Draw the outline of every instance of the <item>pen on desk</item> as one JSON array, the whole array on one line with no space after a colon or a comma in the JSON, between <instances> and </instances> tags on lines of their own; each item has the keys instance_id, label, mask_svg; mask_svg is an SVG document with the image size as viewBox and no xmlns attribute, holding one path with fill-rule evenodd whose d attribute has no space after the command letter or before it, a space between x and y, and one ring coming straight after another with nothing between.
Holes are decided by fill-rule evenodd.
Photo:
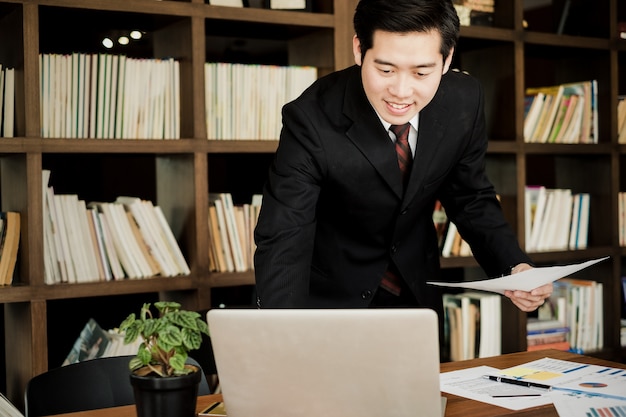
<instances>
[{"instance_id":1,"label":"pen on desk","mask_svg":"<svg viewBox=\"0 0 626 417\"><path fill-rule=\"evenodd\" d=\"M494 381L499 382L532 388L537 388L547 390L551 390L551 386L539 383L532 382L520 380L512 378L507 378L499 376L488 375L484 375L484 378Z\"/></svg>"}]
</instances>

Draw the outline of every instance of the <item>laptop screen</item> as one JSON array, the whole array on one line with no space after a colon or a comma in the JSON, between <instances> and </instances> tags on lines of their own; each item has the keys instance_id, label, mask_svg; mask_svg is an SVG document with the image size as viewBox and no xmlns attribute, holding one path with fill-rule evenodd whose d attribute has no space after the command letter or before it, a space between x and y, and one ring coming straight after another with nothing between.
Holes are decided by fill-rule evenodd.
<instances>
[{"instance_id":1,"label":"laptop screen","mask_svg":"<svg viewBox=\"0 0 626 417\"><path fill-rule=\"evenodd\" d=\"M361 417L372 416L417 417L438 417L442 416L439 377L438 321L435 311L424 309L215 309L208 312L207 317L220 385L229 417L317 417L322 416Z\"/></svg>"}]
</instances>

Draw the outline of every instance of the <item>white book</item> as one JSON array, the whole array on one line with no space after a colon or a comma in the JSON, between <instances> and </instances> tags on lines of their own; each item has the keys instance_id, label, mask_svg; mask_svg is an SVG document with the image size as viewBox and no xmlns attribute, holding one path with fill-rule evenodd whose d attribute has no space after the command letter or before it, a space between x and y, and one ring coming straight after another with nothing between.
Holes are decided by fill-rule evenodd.
<instances>
[{"instance_id":1,"label":"white book","mask_svg":"<svg viewBox=\"0 0 626 417\"><path fill-rule=\"evenodd\" d=\"M442 257L451 257L451 252L454 242L457 231L457 227L453 222L449 221L447 230L442 250Z\"/></svg>"},{"instance_id":2,"label":"white book","mask_svg":"<svg viewBox=\"0 0 626 417\"><path fill-rule=\"evenodd\" d=\"M595 320L594 324L595 328L595 349L599 350L603 349L604 345L603 341L604 335L603 328L604 330L603 297L603 284L600 282L596 282L595 299Z\"/></svg>"},{"instance_id":3,"label":"white book","mask_svg":"<svg viewBox=\"0 0 626 417\"><path fill-rule=\"evenodd\" d=\"M41 135L43 139L49 137L49 110L50 88L50 82L49 78L50 72L50 61L49 54L39 54L39 64L40 86L40 100L41 122Z\"/></svg>"},{"instance_id":4,"label":"white book","mask_svg":"<svg viewBox=\"0 0 626 417\"><path fill-rule=\"evenodd\" d=\"M55 257L57 261L60 274L60 282L66 283L70 282L70 271L67 269L72 268L68 259L68 251L64 226L58 210L59 203L55 197L53 186L48 186L46 189L46 206L48 210L49 220L51 224L52 240L54 244L53 249L55 253Z\"/></svg>"},{"instance_id":5,"label":"white book","mask_svg":"<svg viewBox=\"0 0 626 417\"><path fill-rule=\"evenodd\" d=\"M526 249L529 252L534 252L538 251L538 242L539 242L543 227L546 206L548 195L548 189L543 187L539 190L539 194L537 197L537 202L535 212L531 229L531 236L529 244L527 244Z\"/></svg>"},{"instance_id":6,"label":"white book","mask_svg":"<svg viewBox=\"0 0 626 417\"><path fill-rule=\"evenodd\" d=\"M243 267L246 270L250 269L250 262L249 253L250 243L248 239L249 234L247 221L243 206L233 206L235 219L236 231L237 231L242 252Z\"/></svg>"},{"instance_id":7,"label":"white book","mask_svg":"<svg viewBox=\"0 0 626 417\"><path fill-rule=\"evenodd\" d=\"M579 220L580 212L580 206L581 198L580 194L574 194L572 198L573 202L569 239L568 243L568 247L571 251L576 249L576 239L578 235Z\"/></svg>"},{"instance_id":8,"label":"white book","mask_svg":"<svg viewBox=\"0 0 626 417\"><path fill-rule=\"evenodd\" d=\"M224 260L226 264L226 272L234 272L235 270L233 255L228 238L228 234L226 222L224 206L222 201L218 194L209 193L209 203L214 205L216 209L217 219L218 219L219 235L224 253Z\"/></svg>"},{"instance_id":9,"label":"white book","mask_svg":"<svg viewBox=\"0 0 626 417\"><path fill-rule=\"evenodd\" d=\"M111 228L105 215L96 206L94 209L97 213L98 223L103 240L106 253L106 257L111 271L112 279L116 280L123 279L126 275L116 250Z\"/></svg>"},{"instance_id":10,"label":"white book","mask_svg":"<svg viewBox=\"0 0 626 417\"><path fill-rule=\"evenodd\" d=\"M163 259L167 264L172 275L177 275L185 273L186 268L181 268L174 252L170 249L168 239L165 232L163 231L154 206L152 202L148 200L141 200L142 212L144 213L144 217L153 236L158 249Z\"/></svg>"},{"instance_id":11,"label":"white book","mask_svg":"<svg viewBox=\"0 0 626 417\"><path fill-rule=\"evenodd\" d=\"M553 189L548 191L547 196L546 208L544 213L542 230L537 246L537 250L541 252L553 250L555 240L558 221L560 214L560 207L561 199L560 197L561 189Z\"/></svg>"},{"instance_id":12,"label":"white book","mask_svg":"<svg viewBox=\"0 0 626 417\"><path fill-rule=\"evenodd\" d=\"M525 188L525 198L524 202L525 206L525 243L526 251L531 251L531 239L533 226L536 219L536 215L540 194L545 192L545 186L535 186L527 185Z\"/></svg>"},{"instance_id":13,"label":"white book","mask_svg":"<svg viewBox=\"0 0 626 417\"><path fill-rule=\"evenodd\" d=\"M89 76L90 80L89 85L89 107L88 138L97 138L97 115L100 89L98 88L99 72L99 54L89 54L90 68Z\"/></svg>"},{"instance_id":14,"label":"white book","mask_svg":"<svg viewBox=\"0 0 626 417\"><path fill-rule=\"evenodd\" d=\"M69 250L69 258L74 267L75 275L75 282L85 282L88 275L88 270L86 265L84 249L81 234L82 233L77 222L77 212L76 205L79 197L75 194L61 194L55 196L61 203L63 217Z\"/></svg>"},{"instance_id":15,"label":"white book","mask_svg":"<svg viewBox=\"0 0 626 417\"><path fill-rule=\"evenodd\" d=\"M86 204L84 200L79 199L77 195L72 195L72 200L74 205L75 215L74 224L76 225L78 235L81 245L82 259L84 263L85 273L83 280L85 282L91 282L100 280L100 274L97 263L97 253L94 246L89 224L88 224Z\"/></svg>"},{"instance_id":16,"label":"white book","mask_svg":"<svg viewBox=\"0 0 626 417\"><path fill-rule=\"evenodd\" d=\"M162 139L176 139L175 135L173 131L175 122L173 115L173 93L174 95L173 76L175 62L172 58L166 61L165 71L165 88L163 100L163 108Z\"/></svg>"},{"instance_id":17,"label":"white book","mask_svg":"<svg viewBox=\"0 0 626 417\"><path fill-rule=\"evenodd\" d=\"M135 60L131 58L127 58L124 69L125 73L124 77L125 88L122 94L124 95L123 104L123 115L120 138L125 139L131 138L133 133L133 128L136 123L136 107L135 103L137 98L137 88L138 88L135 76L135 68L137 64Z\"/></svg>"},{"instance_id":18,"label":"white book","mask_svg":"<svg viewBox=\"0 0 626 417\"><path fill-rule=\"evenodd\" d=\"M124 121L124 106L126 83L126 69L127 57L122 55L118 57L117 76L117 88L115 92L116 101L115 108L115 125L114 132L112 132L112 137L120 139L124 136L122 136Z\"/></svg>"},{"instance_id":19,"label":"white book","mask_svg":"<svg viewBox=\"0 0 626 417\"><path fill-rule=\"evenodd\" d=\"M571 227L572 220L573 200L571 189L562 189L559 193L559 206L558 215L556 218L556 226L554 244L552 245L552 249L557 250L567 250L569 245L569 234Z\"/></svg>"},{"instance_id":20,"label":"white book","mask_svg":"<svg viewBox=\"0 0 626 417\"><path fill-rule=\"evenodd\" d=\"M105 281L109 281L113 279L112 269L107 255L107 250L98 211L94 208L87 208L87 212L88 218L93 235L95 236L96 250L98 258L98 262L101 268L101 279Z\"/></svg>"},{"instance_id":21,"label":"white book","mask_svg":"<svg viewBox=\"0 0 626 417\"><path fill-rule=\"evenodd\" d=\"M116 212L113 207L114 203L103 202L90 204L96 204L99 211L103 214L104 220L103 224L109 225L108 227L115 252L122 266L126 276L129 278L139 278L143 277L141 269L137 263L136 259L125 236Z\"/></svg>"},{"instance_id":22,"label":"white book","mask_svg":"<svg viewBox=\"0 0 626 417\"><path fill-rule=\"evenodd\" d=\"M61 137L61 132L64 113L64 107L62 101L63 85L63 68L63 56L58 54L53 54L51 57L51 93L50 112L51 116L50 137L57 138Z\"/></svg>"},{"instance_id":23,"label":"white book","mask_svg":"<svg viewBox=\"0 0 626 417\"><path fill-rule=\"evenodd\" d=\"M217 139L216 127L217 123L216 104L217 100L216 89L216 69L217 65L214 63L206 63L204 67L205 89L205 114L207 133L207 139Z\"/></svg>"},{"instance_id":24,"label":"white book","mask_svg":"<svg viewBox=\"0 0 626 417\"><path fill-rule=\"evenodd\" d=\"M3 136L6 137L14 137L15 106L15 68L6 68L4 72L4 99Z\"/></svg>"},{"instance_id":25,"label":"white book","mask_svg":"<svg viewBox=\"0 0 626 417\"><path fill-rule=\"evenodd\" d=\"M172 139L180 139L181 116L180 91L180 62L173 59L173 73L172 77L173 95L173 107L172 111L173 123L173 128Z\"/></svg>"},{"instance_id":26,"label":"white book","mask_svg":"<svg viewBox=\"0 0 626 417\"><path fill-rule=\"evenodd\" d=\"M100 263L100 259L97 240L96 241L95 229L91 215L87 210L86 204L84 200L80 199L77 202L77 212L78 214L77 219L82 235L83 246L86 257L86 264L88 268L89 275L87 277L88 281L96 281L105 280L104 269L103 265Z\"/></svg>"},{"instance_id":27,"label":"white book","mask_svg":"<svg viewBox=\"0 0 626 417\"><path fill-rule=\"evenodd\" d=\"M107 123L108 123L107 133L106 137L111 139L115 137L116 125L115 127L116 122L118 93L119 55L112 55L111 58L110 81L109 96L109 106Z\"/></svg>"},{"instance_id":28,"label":"white book","mask_svg":"<svg viewBox=\"0 0 626 417\"><path fill-rule=\"evenodd\" d=\"M479 314L479 339L477 340L478 346L478 357L482 358L487 357L501 355L501 296L497 294L491 293L476 292L468 291L463 294L478 306Z\"/></svg>"},{"instance_id":29,"label":"white book","mask_svg":"<svg viewBox=\"0 0 626 417\"><path fill-rule=\"evenodd\" d=\"M80 138L85 138L85 107L86 93L86 71L87 59L86 55L81 53L82 54L78 54L78 71L76 76L77 80L77 101L76 124L76 128L75 137Z\"/></svg>"},{"instance_id":30,"label":"white book","mask_svg":"<svg viewBox=\"0 0 626 417\"><path fill-rule=\"evenodd\" d=\"M146 102L146 122L144 125L144 133L141 137L146 138L153 139L157 138L156 133L154 130L159 121L158 108L158 104L161 98L163 91L163 81L160 75L161 66L159 60L149 60L148 63L150 69L149 72L151 81L150 82L150 91L147 91L148 99Z\"/></svg>"},{"instance_id":31,"label":"white book","mask_svg":"<svg viewBox=\"0 0 626 417\"><path fill-rule=\"evenodd\" d=\"M122 196L116 197L116 202L122 204L132 215L146 244L159 267L160 274L164 276L172 276L177 275L177 270L170 265L162 253L162 249L157 242L157 238L154 234L153 229L147 216L140 198L136 197Z\"/></svg>"},{"instance_id":32,"label":"white book","mask_svg":"<svg viewBox=\"0 0 626 417\"><path fill-rule=\"evenodd\" d=\"M165 216L159 205L155 205L154 210L161 229L166 237L170 249L176 261L180 271L184 275L189 275L191 272L182 252Z\"/></svg>"},{"instance_id":33,"label":"white book","mask_svg":"<svg viewBox=\"0 0 626 417\"><path fill-rule=\"evenodd\" d=\"M53 194L50 196L54 199L56 217L57 221L60 240L67 273L67 283L77 283L77 270L72 256L66 224L64 210L63 198L62 195ZM49 191L53 191L51 187Z\"/></svg>"},{"instance_id":34,"label":"white book","mask_svg":"<svg viewBox=\"0 0 626 417\"><path fill-rule=\"evenodd\" d=\"M95 112L96 117L95 124L96 129L95 138L101 139L105 137L105 121L106 114L105 110L108 102L106 99L107 95L107 69L110 56L107 54L99 54L98 58L97 79L97 102Z\"/></svg>"},{"instance_id":35,"label":"white book","mask_svg":"<svg viewBox=\"0 0 626 417\"><path fill-rule=\"evenodd\" d=\"M244 260L242 244L241 244L234 211L234 206L231 193L220 193L220 197L223 203L227 231L229 243L232 251L235 269L236 272L243 272L247 270Z\"/></svg>"},{"instance_id":36,"label":"white book","mask_svg":"<svg viewBox=\"0 0 626 417\"><path fill-rule=\"evenodd\" d=\"M55 222L51 217L51 213L48 201L48 185L51 172L52 171L43 169L42 172L42 191L44 235L45 272L45 284L52 284L62 282L59 261L57 257L57 250L55 240Z\"/></svg>"},{"instance_id":37,"label":"white book","mask_svg":"<svg viewBox=\"0 0 626 417\"><path fill-rule=\"evenodd\" d=\"M141 250L140 243L133 232L129 221L130 221L123 206L118 203L110 203L111 210L115 213L118 224L119 230L121 230L123 239L125 240L130 251L131 256L133 256L139 269L139 277L144 278L153 276L153 271L148 261Z\"/></svg>"},{"instance_id":38,"label":"white book","mask_svg":"<svg viewBox=\"0 0 626 417\"><path fill-rule=\"evenodd\" d=\"M71 138L78 138L78 123L79 101L79 82L80 72L79 53L72 53L69 57L69 64L70 71L68 71L68 75L70 91L69 98L69 111L67 112L66 133L66 137Z\"/></svg>"}]
</instances>

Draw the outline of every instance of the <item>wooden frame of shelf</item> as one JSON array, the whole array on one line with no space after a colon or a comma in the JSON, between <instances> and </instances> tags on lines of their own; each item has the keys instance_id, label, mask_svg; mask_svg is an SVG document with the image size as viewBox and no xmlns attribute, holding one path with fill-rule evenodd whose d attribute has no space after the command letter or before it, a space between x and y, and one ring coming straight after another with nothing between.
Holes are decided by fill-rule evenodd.
<instances>
[{"instance_id":1,"label":"wooden frame of shelf","mask_svg":"<svg viewBox=\"0 0 626 417\"><path fill-rule=\"evenodd\" d=\"M281 46L289 64L320 66L320 74L352 65L352 14L358 0L320 0L314 13L210 6L199 0L183 1L125 0L0 0L0 39L12 39L0 45L0 63L17 68L16 103L16 138L0 138L0 193L2 210L17 210L23 214L17 284L0 290L0 301L4 306L6 389L10 399L20 405L27 379L49 369L48 332L60 324L49 322L49 302L150 293L158 293L159 297L182 300L188 308L209 308L212 288L254 284L253 271L236 274L211 273L208 261L208 192L218 177L209 175L225 156L248 158L272 156L278 141L231 141L207 140L204 92L204 65L213 37L240 36L236 29L267 29ZM626 188L626 145L617 144L615 103L619 94L626 94L626 54L626 41L617 38L617 20L626 21L626 7L617 0L603 0L602 7L591 15L591 33L562 35L522 27L526 14L523 0L499 3L493 27L464 26L455 59L462 69L474 74L485 85L490 143L487 157L494 171L512 173L494 181L510 202L505 209L523 243L524 223L524 185L537 179L533 174L535 161L545 161L552 186L570 185L595 194L589 250L530 254L537 265L572 262L608 255L612 258L606 265L594 271L605 285L605 350L597 354L618 361L626 356L619 344L620 278L625 272L626 249L619 247L617 236L617 194ZM181 62L181 140L163 141L41 138L39 91L39 55L73 48L53 30L64 26L57 16L66 14L88 21L93 16L135 17L158 29L150 46L152 57L174 56ZM191 267L191 276L48 286L44 284L42 183L41 170L51 165L69 165L84 158L121 160L150 159L155 169L141 193L153 196L168 218ZM600 143L596 145L551 145L527 144L523 142L524 88L539 85L547 78L555 83L577 81L597 75L600 79ZM510 306L504 306L503 348L506 353L525 349L526 316ZM444 270L478 267L472 258L441 259ZM594 176L586 179L554 172L560 169L572 170L577 161L589 167ZM110 184L93 187L96 195L102 199L122 185ZM532 71L534 62L549 62L540 78ZM100 174L113 174L117 167L107 165ZM599 64L589 65L585 57L600 58ZM86 187L76 180L67 186ZM567 51L576 51L577 57L567 56Z\"/></svg>"}]
</instances>

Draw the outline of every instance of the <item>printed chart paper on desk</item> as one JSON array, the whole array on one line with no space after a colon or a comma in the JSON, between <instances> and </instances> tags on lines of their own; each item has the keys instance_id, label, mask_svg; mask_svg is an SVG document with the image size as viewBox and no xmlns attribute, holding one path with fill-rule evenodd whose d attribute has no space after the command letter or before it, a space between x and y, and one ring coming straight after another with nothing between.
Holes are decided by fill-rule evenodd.
<instances>
[{"instance_id":1,"label":"printed chart paper on desk","mask_svg":"<svg viewBox=\"0 0 626 417\"><path fill-rule=\"evenodd\" d=\"M535 288L558 280L609 258L609 256L596 259L581 263L562 266L538 267L508 276L477 281L473 281L454 283L429 281L428 284L441 286L469 288L471 289L487 291L503 294L505 290L517 290L530 291Z\"/></svg>"}]
</instances>

